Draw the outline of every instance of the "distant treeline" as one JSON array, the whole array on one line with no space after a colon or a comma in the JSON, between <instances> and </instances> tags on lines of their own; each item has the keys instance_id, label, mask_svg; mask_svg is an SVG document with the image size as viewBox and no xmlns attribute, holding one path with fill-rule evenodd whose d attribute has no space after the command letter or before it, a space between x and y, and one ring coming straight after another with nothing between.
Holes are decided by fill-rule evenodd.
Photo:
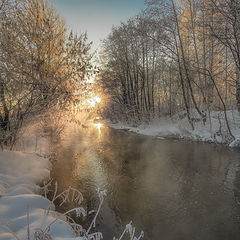
<instances>
[{"instance_id":1,"label":"distant treeline","mask_svg":"<svg viewBox=\"0 0 240 240\"><path fill-rule=\"evenodd\" d=\"M113 28L111 33L103 44L102 67L99 78L102 88L108 96L108 106L105 110L105 115L111 119L124 120L129 120L137 122L147 121L160 116L171 116L180 110L185 110L190 124L194 127L193 118L191 114L191 109L196 109L199 118L204 122L212 110L240 109L240 0L154 0L147 3L147 8L137 16L120 25Z\"/></svg>"}]
</instances>

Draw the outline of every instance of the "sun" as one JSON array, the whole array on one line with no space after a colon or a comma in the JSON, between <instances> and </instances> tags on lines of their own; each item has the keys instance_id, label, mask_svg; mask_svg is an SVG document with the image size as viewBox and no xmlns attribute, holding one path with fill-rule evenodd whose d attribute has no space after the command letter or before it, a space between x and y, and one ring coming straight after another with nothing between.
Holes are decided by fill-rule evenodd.
<instances>
[{"instance_id":1,"label":"sun","mask_svg":"<svg viewBox=\"0 0 240 240\"><path fill-rule=\"evenodd\" d=\"M99 104L101 102L101 98L98 96L93 96L92 98L88 99L88 104L90 107L94 107L97 105L95 104Z\"/></svg>"},{"instance_id":2,"label":"sun","mask_svg":"<svg viewBox=\"0 0 240 240\"><path fill-rule=\"evenodd\" d=\"M101 98L98 96L96 96L95 99L96 102L99 103L101 102Z\"/></svg>"}]
</instances>

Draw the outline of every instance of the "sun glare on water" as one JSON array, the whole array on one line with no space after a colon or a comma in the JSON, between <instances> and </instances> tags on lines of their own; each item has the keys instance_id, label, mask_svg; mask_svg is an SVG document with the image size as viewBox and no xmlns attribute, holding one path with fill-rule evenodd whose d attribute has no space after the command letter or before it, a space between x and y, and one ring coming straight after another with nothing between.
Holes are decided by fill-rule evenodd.
<instances>
[{"instance_id":1,"label":"sun glare on water","mask_svg":"<svg viewBox=\"0 0 240 240\"><path fill-rule=\"evenodd\" d=\"M102 123L96 123L94 124L95 126L98 130L99 136L101 133L101 129L103 125Z\"/></svg>"}]
</instances>

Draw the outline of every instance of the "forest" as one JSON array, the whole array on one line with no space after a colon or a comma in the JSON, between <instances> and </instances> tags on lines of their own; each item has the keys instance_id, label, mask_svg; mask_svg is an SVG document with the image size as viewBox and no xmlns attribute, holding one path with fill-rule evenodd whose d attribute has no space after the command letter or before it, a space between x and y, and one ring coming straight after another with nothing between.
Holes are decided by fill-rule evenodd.
<instances>
[{"instance_id":1,"label":"forest","mask_svg":"<svg viewBox=\"0 0 240 240\"><path fill-rule=\"evenodd\" d=\"M103 43L101 72L98 77L102 88L108 96L108 106L105 112L106 116L114 121L119 120L133 122L137 124L164 116L172 116L176 113L184 110L192 130L196 121L202 121L203 125L210 118L212 111L223 111L229 134L232 135L228 122L226 111L240 108L240 2L236 0L183 0L175 1L155 0L147 2L147 9L118 26L114 26L111 33ZM192 109L198 114L192 115Z\"/></svg>"},{"instance_id":2,"label":"forest","mask_svg":"<svg viewBox=\"0 0 240 240\"><path fill-rule=\"evenodd\" d=\"M123 240L177 240L181 239L202 240L238 240L240 235L240 165L239 161L240 129L240 0L53 0L0 0L0 240L100 240L104 239ZM74 25L88 28L94 31L97 42L103 36L100 49L94 49L95 44L86 32L75 31ZM106 33L108 22L111 26Z\"/></svg>"}]
</instances>

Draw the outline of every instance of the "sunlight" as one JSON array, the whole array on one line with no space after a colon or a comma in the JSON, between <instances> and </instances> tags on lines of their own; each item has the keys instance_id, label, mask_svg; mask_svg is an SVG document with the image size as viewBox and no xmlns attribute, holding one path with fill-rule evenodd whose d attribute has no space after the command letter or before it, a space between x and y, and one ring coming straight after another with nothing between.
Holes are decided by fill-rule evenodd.
<instances>
[{"instance_id":1,"label":"sunlight","mask_svg":"<svg viewBox=\"0 0 240 240\"><path fill-rule=\"evenodd\" d=\"M99 103L101 102L101 98L97 96L96 95L95 100L98 104Z\"/></svg>"},{"instance_id":2,"label":"sunlight","mask_svg":"<svg viewBox=\"0 0 240 240\"><path fill-rule=\"evenodd\" d=\"M103 125L102 123L95 123L94 125L98 130L99 136L101 133L101 129Z\"/></svg>"},{"instance_id":3,"label":"sunlight","mask_svg":"<svg viewBox=\"0 0 240 240\"><path fill-rule=\"evenodd\" d=\"M101 101L101 98L99 96L95 96L90 99L88 99L88 105L91 107L95 107L97 103L98 105Z\"/></svg>"}]
</instances>

